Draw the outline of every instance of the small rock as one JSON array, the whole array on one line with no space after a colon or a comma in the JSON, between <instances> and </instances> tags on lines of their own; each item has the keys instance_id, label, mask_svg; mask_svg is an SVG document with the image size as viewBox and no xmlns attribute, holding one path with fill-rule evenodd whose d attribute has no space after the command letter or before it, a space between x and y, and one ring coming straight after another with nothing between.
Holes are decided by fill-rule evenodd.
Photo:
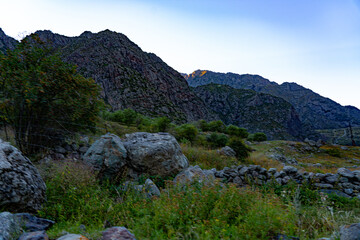
<instances>
[{"instance_id":1,"label":"small rock","mask_svg":"<svg viewBox=\"0 0 360 240\"><path fill-rule=\"evenodd\" d=\"M45 231L37 231L35 232L30 232L24 233L23 236L22 234L18 240L49 240L49 238Z\"/></svg>"},{"instance_id":2,"label":"small rock","mask_svg":"<svg viewBox=\"0 0 360 240\"><path fill-rule=\"evenodd\" d=\"M316 183L314 184L317 188L324 189L332 189L333 187L333 185L324 183Z\"/></svg>"},{"instance_id":3,"label":"small rock","mask_svg":"<svg viewBox=\"0 0 360 240\"><path fill-rule=\"evenodd\" d=\"M193 183L195 181L202 183L208 184L212 184L214 182L215 178L215 177L212 171L208 170L202 170L199 166L195 165L197 166L191 166L180 173L175 177L174 182L174 183L182 185L189 183Z\"/></svg>"},{"instance_id":4,"label":"small rock","mask_svg":"<svg viewBox=\"0 0 360 240\"><path fill-rule=\"evenodd\" d=\"M102 232L102 240L136 240L135 236L131 233L124 227L111 227L113 228L109 228Z\"/></svg>"},{"instance_id":5,"label":"small rock","mask_svg":"<svg viewBox=\"0 0 360 240\"><path fill-rule=\"evenodd\" d=\"M271 168L268 170L268 174L269 173L273 175L277 172L277 169L275 168Z\"/></svg>"},{"instance_id":6,"label":"small rock","mask_svg":"<svg viewBox=\"0 0 360 240\"><path fill-rule=\"evenodd\" d=\"M14 215L21 224L23 229L30 232L41 231L49 229L51 226L55 224L55 222L51 220L40 218L38 218L27 213L17 213L19 214L14 214Z\"/></svg>"},{"instance_id":7,"label":"small rock","mask_svg":"<svg viewBox=\"0 0 360 240\"><path fill-rule=\"evenodd\" d=\"M67 234L57 239L58 240L87 240L89 239L84 236L79 234Z\"/></svg>"},{"instance_id":8,"label":"small rock","mask_svg":"<svg viewBox=\"0 0 360 240\"><path fill-rule=\"evenodd\" d=\"M56 146L54 150L55 150L56 153L65 154L67 153L66 149L64 149L64 148L60 146Z\"/></svg>"},{"instance_id":9,"label":"small rock","mask_svg":"<svg viewBox=\"0 0 360 240\"><path fill-rule=\"evenodd\" d=\"M230 157L234 157L236 156L236 152L230 147L228 146L226 146L217 151L220 155L222 155Z\"/></svg>"},{"instance_id":10,"label":"small rock","mask_svg":"<svg viewBox=\"0 0 360 240\"><path fill-rule=\"evenodd\" d=\"M284 172L288 174L293 174L297 173L298 169L294 167L290 166L285 166L283 169Z\"/></svg>"},{"instance_id":11,"label":"small rock","mask_svg":"<svg viewBox=\"0 0 360 240\"><path fill-rule=\"evenodd\" d=\"M334 189L322 189L318 191L323 193L330 194L334 194L339 196L342 197L350 198L350 196L338 190Z\"/></svg>"},{"instance_id":12,"label":"small rock","mask_svg":"<svg viewBox=\"0 0 360 240\"><path fill-rule=\"evenodd\" d=\"M154 196L155 196L159 197L161 194L159 189L152 180L148 179L145 182L144 186L145 188L145 192L147 197L150 198Z\"/></svg>"},{"instance_id":13,"label":"small rock","mask_svg":"<svg viewBox=\"0 0 360 240\"><path fill-rule=\"evenodd\" d=\"M353 189L344 189L344 191L346 194L351 196L353 193Z\"/></svg>"},{"instance_id":14,"label":"small rock","mask_svg":"<svg viewBox=\"0 0 360 240\"><path fill-rule=\"evenodd\" d=\"M345 168L339 168L337 172L339 175L345 177L350 178L354 178L354 173L349 170Z\"/></svg>"}]
</instances>

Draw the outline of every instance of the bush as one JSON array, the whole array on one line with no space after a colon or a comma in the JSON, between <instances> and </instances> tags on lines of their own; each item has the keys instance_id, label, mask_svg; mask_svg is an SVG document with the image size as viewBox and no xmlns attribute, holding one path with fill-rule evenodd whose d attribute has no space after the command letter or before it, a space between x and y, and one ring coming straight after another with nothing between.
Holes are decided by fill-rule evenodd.
<instances>
[{"instance_id":1,"label":"bush","mask_svg":"<svg viewBox=\"0 0 360 240\"><path fill-rule=\"evenodd\" d=\"M220 120L216 120L218 121L212 121L207 124L208 126L208 131L217 132L225 132L226 127L222 121Z\"/></svg>"},{"instance_id":2,"label":"bush","mask_svg":"<svg viewBox=\"0 0 360 240\"><path fill-rule=\"evenodd\" d=\"M159 132L164 132L169 128L171 121L169 118L164 116L164 117L157 118L155 121L157 128Z\"/></svg>"},{"instance_id":3,"label":"bush","mask_svg":"<svg viewBox=\"0 0 360 240\"><path fill-rule=\"evenodd\" d=\"M246 129L244 128L240 128L238 127L233 125L229 125L226 129L226 133L232 136L236 136L242 138L247 138L249 134L248 133Z\"/></svg>"},{"instance_id":4,"label":"bush","mask_svg":"<svg viewBox=\"0 0 360 240\"><path fill-rule=\"evenodd\" d=\"M179 140L184 139L188 140L192 142L194 141L198 134L198 129L192 124L184 124L176 128L176 136L178 139Z\"/></svg>"},{"instance_id":5,"label":"bush","mask_svg":"<svg viewBox=\"0 0 360 240\"><path fill-rule=\"evenodd\" d=\"M200 120L198 121L199 129L204 132L205 132L209 131L209 127L208 123L204 120Z\"/></svg>"},{"instance_id":6,"label":"bush","mask_svg":"<svg viewBox=\"0 0 360 240\"><path fill-rule=\"evenodd\" d=\"M228 138L225 134L221 134L213 133L208 136L207 135L207 140L210 144L212 147L217 148L226 146L227 143L229 139Z\"/></svg>"},{"instance_id":7,"label":"bush","mask_svg":"<svg viewBox=\"0 0 360 240\"><path fill-rule=\"evenodd\" d=\"M258 132L260 133L256 133L252 136L252 140L255 141L259 142L266 141L267 139L267 137L265 133Z\"/></svg>"},{"instance_id":8,"label":"bush","mask_svg":"<svg viewBox=\"0 0 360 240\"><path fill-rule=\"evenodd\" d=\"M329 155L334 157L341 158L342 156L341 151L338 149L328 149L324 151Z\"/></svg>"},{"instance_id":9,"label":"bush","mask_svg":"<svg viewBox=\"0 0 360 240\"><path fill-rule=\"evenodd\" d=\"M241 139L234 137L232 138L231 138L228 144L228 146L232 148L236 153L236 157L239 159L244 159L248 157L251 150Z\"/></svg>"}]
</instances>

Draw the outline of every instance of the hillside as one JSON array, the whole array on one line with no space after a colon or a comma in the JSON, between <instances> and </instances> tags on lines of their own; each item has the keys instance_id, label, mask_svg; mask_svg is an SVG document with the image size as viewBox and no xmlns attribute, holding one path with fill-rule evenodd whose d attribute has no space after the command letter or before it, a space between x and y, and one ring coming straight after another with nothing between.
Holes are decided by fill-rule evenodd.
<instances>
[{"instance_id":1,"label":"hillside","mask_svg":"<svg viewBox=\"0 0 360 240\"><path fill-rule=\"evenodd\" d=\"M269 139L301 139L303 134L301 123L297 114L293 106L281 98L272 96L272 95L260 93L251 90L239 89L235 89L225 85L210 84L203 86L199 86L193 89L196 94L227 124L233 124L247 129L251 132L265 132Z\"/></svg>"},{"instance_id":2,"label":"hillside","mask_svg":"<svg viewBox=\"0 0 360 240\"><path fill-rule=\"evenodd\" d=\"M6 35L0 27L0 53L5 53L7 49L14 49L17 43L18 42L14 39Z\"/></svg>"},{"instance_id":3,"label":"hillside","mask_svg":"<svg viewBox=\"0 0 360 240\"><path fill-rule=\"evenodd\" d=\"M344 107L337 103L295 83L289 83L287 82L280 85L274 82L272 82L260 76L247 74L241 75L230 73L217 73L209 71L202 71L198 70L189 75L185 76L190 86L195 87L212 83L227 85L239 89L250 89L259 92L270 94L284 99L292 104L295 108L299 115L300 119L305 126L315 129L330 129L347 127L350 121L355 126L360 126L360 110L351 106Z\"/></svg>"},{"instance_id":4,"label":"hillside","mask_svg":"<svg viewBox=\"0 0 360 240\"><path fill-rule=\"evenodd\" d=\"M40 31L36 32L42 40L47 42L58 49L65 60L78 66L78 70L86 77L92 77L102 88L102 96L109 105L115 110L127 108L131 108L141 113L151 116L167 116L176 121L180 122L191 121L201 119L213 119L215 118L204 104L190 89L187 83L179 73L170 67L154 54L144 52L134 43L128 39L125 35L107 30L97 33L85 32L77 37L68 37L53 33L49 31Z\"/></svg>"}]
</instances>

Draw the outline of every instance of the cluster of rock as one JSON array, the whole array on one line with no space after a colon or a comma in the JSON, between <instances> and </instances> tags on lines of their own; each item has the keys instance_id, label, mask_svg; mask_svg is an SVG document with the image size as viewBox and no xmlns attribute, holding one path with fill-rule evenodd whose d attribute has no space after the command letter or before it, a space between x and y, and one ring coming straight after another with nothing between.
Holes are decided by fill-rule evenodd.
<instances>
[{"instance_id":1,"label":"cluster of rock","mask_svg":"<svg viewBox=\"0 0 360 240\"><path fill-rule=\"evenodd\" d=\"M131 134L127 134L123 140L113 134L107 134L103 136L90 147L83 158L86 163L98 171L98 175L101 179L104 178L116 181L122 178L137 179L140 175L145 174L152 176L156 176L165 177L174 176L181 171L189 166L188 160L182 153L180 146L174 137L167 133L152 133L139 132Z\"/></svg>"},{"instance_id":2,"label":"cluster of rock","mask_svg":"<svg viewBox=\"0 0 360 240\"><path fill-rule=\"evenodd\" d=\"M14 239L23 240L50 240L46 232L55 222L50 220L36 217L27 213L22 213L12 214L8 212L0 212L0 240L10 240ZM101 240L135 240L135 236L131 233L124 227L112 227L103 231ZM85 236L78 234L72 234L66 233L61 237L56 240L88 240Z\"/></svg>"},{"instance_id":3,"label":"cluster of rock","mask_svg":"<svg viewBox=\"0 0 360 240\"><path fill-rule=\"evenodd\" d=\"M237 184L239 186L243 186L251 183L259 185L274 181L281 185L285 185L292 181L300 184L307 183L314 184L314 186L326 192L332 192L347 197L360 197L360 170L351 171L345 168L339 168L335 174L329 173L324 174L320 173L305 172L301 172L296 168L292 166L285 166L282 170L278 171L274 167L268 170L257 165L245 166L241 165L239 166L230 168L226 167L222 170L218 171L215 169L211 170L215 177L219 178L224 182L229 182Z\"/></svg>"},{"instance_id":4,"label":"cluster of rock","mask_svg":"<svg viewBox=\"0 0 360 240\"><path fill-rule=\"evenodd\" d=\"M56 159L54 160L71 159L78 160L82 158L85 153L86 153L90 146L88 137L82 137L78 143L73 142L69 143L65 142L60 146L58 146L51 150L49 154L44 160L49 160Z\"/></svg>"}]
</instances>

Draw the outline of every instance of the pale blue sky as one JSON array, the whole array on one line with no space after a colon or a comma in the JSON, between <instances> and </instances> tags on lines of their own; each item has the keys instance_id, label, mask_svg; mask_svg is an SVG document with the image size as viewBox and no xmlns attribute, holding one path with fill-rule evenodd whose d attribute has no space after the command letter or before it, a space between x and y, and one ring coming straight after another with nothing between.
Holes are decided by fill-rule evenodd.
<instances>
[{"instance_id":1,"label":"pale blue sky","mask_svg":"<svg viewBox=\"0 0 360 240\"><path fill-rule=\"evenodd\" d=\"M175 69L184 73L189 73L197 69L203 69L221 72L248 73L257 74L276 82L296 82L344 105L354 105L360 108L360 0L183 0L104 0L100 1L70 0L0 0L1 11L0 26L8 35L18 38L33 31L47 29L64 35L75 36L86 30L96 32L107 29L123 33L147 52L153 52Z\"/></svg>"}]
</instances>

